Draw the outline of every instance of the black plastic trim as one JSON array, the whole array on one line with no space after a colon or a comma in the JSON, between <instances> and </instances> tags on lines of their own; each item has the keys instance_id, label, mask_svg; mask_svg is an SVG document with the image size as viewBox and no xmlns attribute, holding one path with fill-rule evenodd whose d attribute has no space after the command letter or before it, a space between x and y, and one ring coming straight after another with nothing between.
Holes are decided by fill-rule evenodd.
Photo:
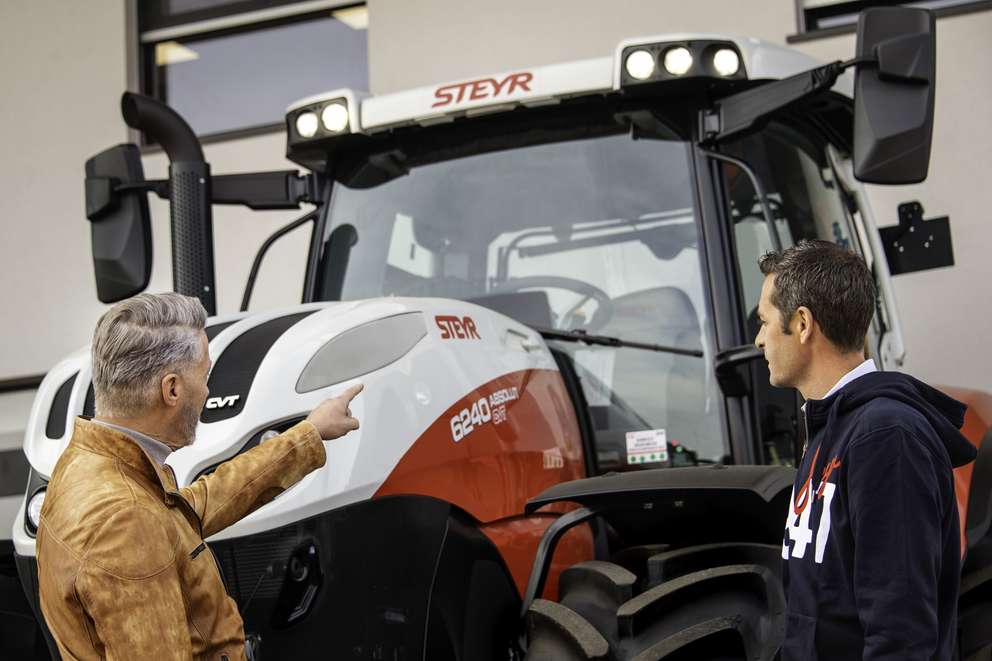
<instances>
[{"instance_id":1,"label":"black plastic trim","mask_svg":"<svg viewBox=\"0 0 992 661\"><path fill-rule=\"evenodd\" d=\"M51 439L60 439L65 433L69 402L73 387L75 383L79 373L77 372L63 382L59 387L53 399L48 415L46 425L46 436Z\"/></svg>"},{"instance_id":2,"label":"black plastic trim","mask_svg":"<svg viewBox=\"0 0 992 661\"><path fill-rule=\"evenodd\" d=\"M223 397L237 395L238 398L232 406L214 409L204 409L199 420L204 423L211 423L235 417L242 411L259 366L274 343L292 326L317 310L309 310L303 312L282 316L263 323L246 331L227 346L217 360L211 372L208 382L209 390L213 395Z\"/></svg>"},{"instance_id":3,"label":"black plastic trim","mask_svg":"<svg viewBox=\"0 0 992 661\"><path fill-rule=\"evenodd\" d=\"M233 324L238 320L231 320L233 321L224 322L206 326L205 331L208 341L212 341L218 334Z\"/></svg>"},{"instance_id":4,"label":"black plastic trim","mask_svg":"<svg viewBox=\"0 0 992 661\"><path fill-rule=\"evenodd\" d=\"M23 494L22 487L30 474L30 465L21 447L0 452L0 497L16 496Z\"/></svg>"},{"instance_id":5,"label":"black plastic trim","mask_svg":"<svg viewBox=\"0 0 992 661\"><path fill-rule=\"evenodd\" d=\"M610 474L558 484L529 500L524 511L529 513L549 504L564 501L576 503L586 508L600 510L601 518L607 521L629 545L655 543L661 538L667 543L683 545L709 543L731 538L741 542L778 543L781 539L781 529L795 475L795 469L775 466L716 466L669 468Z\"/></svg>"},{"instance_id":6,"label":"black plastic trim","mask_svg":"<svg viewBox=\"0 0 992 661\"><path fill-rule=\"evenodd\" d=\"M91 382L88 387L83 406L82 415L86 417L93 417L95 414L95 392L93 384Z\"/></svg>"}]
</instances>

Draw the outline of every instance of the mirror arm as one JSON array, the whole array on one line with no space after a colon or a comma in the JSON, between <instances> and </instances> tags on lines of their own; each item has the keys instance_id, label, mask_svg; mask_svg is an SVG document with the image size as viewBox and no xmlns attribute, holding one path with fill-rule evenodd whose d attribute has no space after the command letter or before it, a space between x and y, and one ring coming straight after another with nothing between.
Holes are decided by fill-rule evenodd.
<instances>
[{"instance_id":1,"label":"mirror arm","mask_svg":"<svg viewBox=\"0 0 992 661\"><path fill-rule=\"evenodd\" d=\"M113 188L113 192L117 194L134 191L142 192L147 191L155 193L161 199L168 199L170 194L169 180L164 179L157 180L148 180L136 183L119 185Z\"/></svg>"},{"instance_id":2,"label":"mirror arm","mask_svg":"<svg viewBox=\"0 0 992 661\"><path fill-rule=\"evenodd\" d=\"M256 210L298 209L302 203L319 204L320 200L316 175L312 173L303 175L294 170L259 172L225 175L216 175L211 178L211 200L213 204L240 205Z\"/></svg>"},{"instance_id":3,"label":"mirror arm","mask_svg":"<svg viewBox=\"0 0 992 661\"><path fill-rule=\"evenodd\" d=\"M701 112L700 143L706 145L717 143L752 128L759 120L789 105L822 91L829 90L846 67L858 63L853 60L846 63L836 61L784 79L764 84L724 98L717 102L714 107Z\"/></svg>"},{"instance_id":4,"label":"mirror arm","mask_svg":"<svg viewBox=\"0 0 992 661\"><path fill-rule=\"evenodd\" d=\"M211 176L211 204L240 205L256 210L298 209L302 203L320 204L316 176L312 173L301 176L295 169L286 171L264 172ZM90 221L96 222L118 206L120 195L137 192L152 192L162 199L169 200L171 191L170 181L166 179L147 180L134 183L121 184L119 179L107 177L89 177L85 180L87 205L86 216Z\"/></svg>"},{"instance_id":5,"label":"mirror arm","mask_svg":"<svg viewBox=\"0 0 992 661\"><path fill-rule=\"evenodd\" d=\"M120 195L131 192L142 192L151 191L163 199L169 199L169 180L148 180L135 183L121 184L119 179L110 177L87 177L85 181L86 201L86 218L92 222L96 222L100 220L108 213L118 207Z\"/></svg>"}]
</instances>

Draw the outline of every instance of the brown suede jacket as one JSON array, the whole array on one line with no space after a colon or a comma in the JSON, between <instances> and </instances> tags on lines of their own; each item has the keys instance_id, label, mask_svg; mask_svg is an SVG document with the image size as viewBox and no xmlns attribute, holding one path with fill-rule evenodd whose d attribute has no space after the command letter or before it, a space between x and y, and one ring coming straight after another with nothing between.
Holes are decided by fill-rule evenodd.
<instances>
[{"instance_id":1,"label":"brown suede jacket","mask_svg":"<svg viewBox=\"0 0 992 661\"><path fill-rule=\"evenodd\" d=\"M202 541L261 507L325 462L325 450L317 429L307 421L220 465L212 474L200 478L189 486L178 490L172 468L155 463L128 435L79 417L70 443L55 466L42 509L37 541L41 609L65 661L98 659L163 661L184 659L240 660L245 658L243 624L235 603L226 593L214 556Z\"/></svg>"}]
</instances>

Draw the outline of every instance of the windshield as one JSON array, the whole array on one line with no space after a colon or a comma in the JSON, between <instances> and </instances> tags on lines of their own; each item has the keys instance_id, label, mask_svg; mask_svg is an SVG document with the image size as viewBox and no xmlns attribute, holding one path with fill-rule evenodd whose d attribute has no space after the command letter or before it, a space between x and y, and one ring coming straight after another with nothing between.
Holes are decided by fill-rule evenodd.
<instances>
[{"instance_id":1,"label":"windshield","mask_svg":"<svg viewBox=\"0 0 992 661\"><path fill-rule=\"evenodd\" d=\"M711 334L704 293L688 144L676 141L635 140L625 133L492 152L421 166L404 176L370 189L352 189L336 184L329 213L326 258L322 264L320 297L350 300L394 295L456 298L482 304L536 327L581 331L633 341L705 352L703 358L624 347L596 347L564 342L550 343L572 356L596 427L597 463L603 471L664 464L662 451L644 458L627 454L626 432L661 430L670 448L688 448L702 459L719 460L725 453L714 385L709 377ZM330 272L346 263L344 273ZM340 260L342 243L349 246Z\"/></svg>"}]
</instances>

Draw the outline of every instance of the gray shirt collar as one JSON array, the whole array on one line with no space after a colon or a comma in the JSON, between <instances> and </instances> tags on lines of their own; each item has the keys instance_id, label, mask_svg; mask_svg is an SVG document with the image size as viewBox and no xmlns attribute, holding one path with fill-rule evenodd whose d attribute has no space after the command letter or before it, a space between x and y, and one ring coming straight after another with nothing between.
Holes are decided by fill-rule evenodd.
<instances>
[{"instance_id":1,"label":"gray shirt collar","mask_svg":"<svg viewBox=\"0 0 992 661\"><path fill-rule=\"evenodd\" d=\"M132 429L98 420L94 418L92 421L121 432L127 435L135 441L146 453L150 458L160 465L164 464L165 460L174 451L169 446L147 435Z\"/></svg>"}]
</instances>

